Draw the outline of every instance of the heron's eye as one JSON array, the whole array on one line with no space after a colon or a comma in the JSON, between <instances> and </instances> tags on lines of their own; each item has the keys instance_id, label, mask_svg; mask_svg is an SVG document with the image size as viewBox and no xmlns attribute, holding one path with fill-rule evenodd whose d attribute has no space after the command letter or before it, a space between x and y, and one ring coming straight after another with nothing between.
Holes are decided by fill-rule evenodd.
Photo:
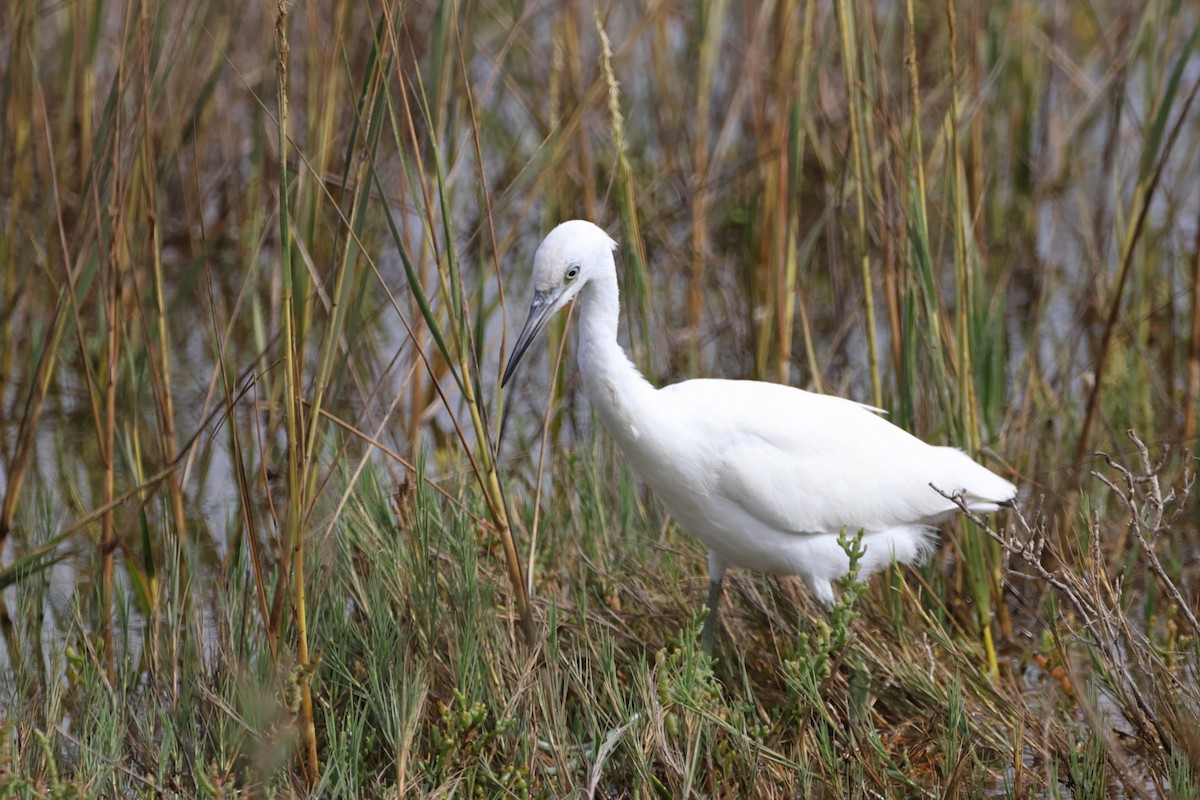
<instances>
[{"instance_id":1,"label":"heron's eye","mask_svg":"<svg viewBox=\"0 0 1200 800\"><path fill-rule=\"evenodd\" d=\"M565 278L567 281L571 281L578 277L580 270L578 265L571 265L565 274Z\"/></svg>"}]
</instances>

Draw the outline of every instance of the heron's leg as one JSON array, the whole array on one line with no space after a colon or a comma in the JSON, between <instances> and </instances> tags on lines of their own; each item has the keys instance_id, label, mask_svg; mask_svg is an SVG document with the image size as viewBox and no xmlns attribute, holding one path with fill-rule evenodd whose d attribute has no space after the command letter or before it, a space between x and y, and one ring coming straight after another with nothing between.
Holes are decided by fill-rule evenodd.
<instances>
[{"instance_id":1,"label":"heron's leg","mask_svg":"<svg viewBox=\"0 0 1200 800\"><path fill-rule=\"evenodd\" d=\"M701 640L701 649L708 655L712 655L715 632L717 626L718 608L722 592L722 586L726 565L720 557L714 551L710 550L708 555L710 584L707 602L708 613L702 629Z\"/></svg>"}]
</instances>

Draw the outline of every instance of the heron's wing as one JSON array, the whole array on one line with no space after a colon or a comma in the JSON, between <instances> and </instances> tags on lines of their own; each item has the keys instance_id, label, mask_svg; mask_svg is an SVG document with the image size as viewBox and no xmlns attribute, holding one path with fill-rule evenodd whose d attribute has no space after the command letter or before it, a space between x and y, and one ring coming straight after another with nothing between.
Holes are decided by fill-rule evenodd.
<instances>
[{"instance_id":1,"label":"heron's wing","mask_svg":"<svg viewBox=\"0 0 1200 800\"><path fill-rule=\"evenodd\" d=\"M878 531L903 525L930 524L954 508L950 502L939 495L913 470L897 471L883 454L873 460L851 461L841 451L812 448L796 451L784 449L772 442L759 441L725 449L716 472L714 488L716 495L775 531L799 534L836 533L842 529Z\"/></svg>"},{"instance_id":2,"label":"heron's wing","mask_svg":"<svg viewBox=\"0 0 1200 800\"><path fill-rule=\"evenodd\" d=\"M714 496L776 531L800 534L837 533L842 529L876 531L904 525L933 524L956 507L930 487L930 482L948 492L966 491L968 502L986 511L1013 497L1014 487L956 449L930 446L856 403L767 384L726 382L707 402L727 411L709 408L703 417L714 446L709 481Z\"/></svg>"}]
</instances>

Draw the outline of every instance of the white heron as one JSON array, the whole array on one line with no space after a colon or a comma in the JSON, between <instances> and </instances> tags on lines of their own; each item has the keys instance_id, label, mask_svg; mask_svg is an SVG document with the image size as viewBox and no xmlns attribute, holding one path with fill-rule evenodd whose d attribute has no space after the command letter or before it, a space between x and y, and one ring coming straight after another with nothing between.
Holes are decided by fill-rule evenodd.
<instances>
[{"instance_id":1,"label":"white heron","mask_svg":"<svg viewBox=\"0 0 1200 800\"><path fill-rule=\"evenodd\" d=\"M841 531L864 532L860 574L864 577L895 562L914 563L933 548L933 527L956 512L956 506L930 486L962 496L970 509L986 514L1012 502L1016 487L954 448L929 445L877 415L879 410L848 400L773 383L744 380L694 379L657 389L640 374L618 343L619 297L613 239L587 220L560 223L543 241L534 258L532 303L527 319L515 343L501 381L506 385L531 343L554 314L578 295L580 304L578 360L585 391L605 428L678 525L707 546L710 587L701 645L710 653L724 574L729 566L800 577L826 607L835 602L832 584L849 570L849 557L838 541Z\"/></svg>"}]
</instances>

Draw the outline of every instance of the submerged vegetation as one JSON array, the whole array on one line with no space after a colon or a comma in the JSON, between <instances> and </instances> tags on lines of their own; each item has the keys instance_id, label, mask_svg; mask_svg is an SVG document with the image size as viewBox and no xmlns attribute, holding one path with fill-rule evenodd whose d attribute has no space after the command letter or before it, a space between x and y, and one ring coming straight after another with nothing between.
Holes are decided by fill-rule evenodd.
<instances>
[{"instance_id":1,"label":"submerged vegetation","mask_svg":"<svg viewBox=\"0 0 1200 800\"><path fill-rule=\"evenodd\" d=\"M1200 514L1193 489L1200 385L1199 15L1181 2L941 2L481 3L52 2L9 0L0 42L0 797L245 796L1196 798L1200 792ZM524 314L532 249L556 221L592 218L618 239L630 355L655 383L702 375L775 380L876 404L923 439L961 447L1022 487L1019 511L948 525L930 563L847 585L829 615L794 580L732 573L715 660L697 650L706 572L702 547L676 529L594 424L579 389L564 318L507 394L497 386L508 333Z\"/></svg>"}]
</instances>

